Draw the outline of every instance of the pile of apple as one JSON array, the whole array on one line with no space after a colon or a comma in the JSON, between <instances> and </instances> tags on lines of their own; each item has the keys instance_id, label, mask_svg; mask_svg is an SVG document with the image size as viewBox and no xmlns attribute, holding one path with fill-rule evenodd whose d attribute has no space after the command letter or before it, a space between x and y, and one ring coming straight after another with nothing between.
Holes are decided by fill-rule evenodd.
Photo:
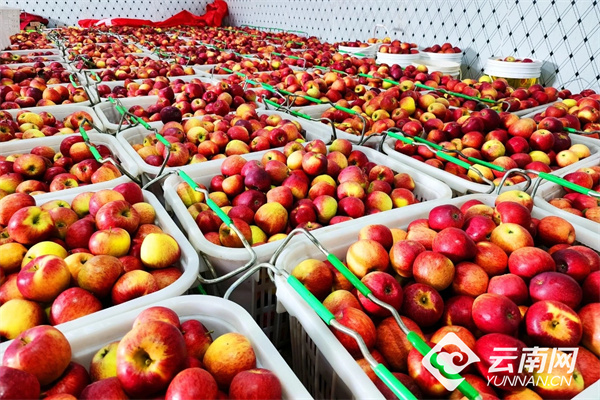
<instances>
[{"instance_id":1,"label":"pile of apple","mask_svg":"<svg viewBox=\"0 0 600 400\"><path fill-rule=\"evenodd\" d=\"M454 46L453 45L447 42L441 45L437 44L427 47L423 50L424 52L437 53L442 53L449 54L456 53L460 53L463 51L458 47Z\"/></svg>"},{"instance_id":2,"label":"pile of apple","mask_svg":"<svg viewBox=\"0 0 600 400\"><path fill-rule=\"evenodd\" d=\"M36 207L33 196L22 193L10 194L0 199L0 225L2 229L0 249L0 336L7 339L13 339L28 328L49 322L54 326L91 314L104 308L123 303L160 290L176 281L182 274L179 266L181 251L178 243L155 223L156 211L151 204L144 202L141 189L134 182L127 182L110 189L82 193L76 196L70 204L62 200L54 200Z\"/></svg>"},{"instance_id":3,"label":"pile of apple","mask_svg":"<svg viewBox=\"0 0 600 400\"><path fill-rule=\"evenodd\" d=\"M29 82L29 86L20 86L16 84L10 85L0 86L0 109L4 110L68 104L81 103L89 100L87 93L82 87L74 87L71 83L64 85L54 85L48 86L43 78L34 78ZM67 75L66 71L61 74Z\"/></svg>"},{"instance_id":4,"label":"pile of apple","mask_svg":"<svg viewBox=\"0 0 600 400\"><path fill-rule=\"evenodd\" d=\"M101 81L119 81L129 79L142 79L155 78L159 76L171 77L195 75L196 71L191 67L186 67L176 64L169 64L163 61L150 60L146 66L142 67L135 67L123 66L116 68L107 68L100 71L96 71Z\"/></svg>"},{"instance_id":5,"label":"pile of apple","mask_svg":"<svg viewBox=\"0 0 600 400\"><path fill-rule=\"evenodd\" d=\"M317 52L312 49L309 49L304 52L282 52L289 57L284 57L283 62L289 65L304 68L310 68L314 66L330 66L334 62L333 60L336 56L340 56L343 59L348 59L353 58L349 55L338 53L334 50L325 50L321 52ZM299 60L290 58L291 56L303 58Z\"/></svg>"},{"instance_id":6,"label":"pile of apple","mask_svg":"<svg viewBox=\"0 0 600 400\"><path fill-rule=\"evenodd\" d=\"M145 108L139 105L131 106L128 111L149 122L158 121L165 123L172 121L181 123L182 119L209 114L223 116L243 106L254 108L258 107L254 101L257 95L251 91L244 91L240 85L232 85L222 82L205 91L203 85L194 83L186 83L182 92L175 94L171 88L167 87L158 91L158 99L156 103Z\"/></svg>"},{"instance_id":7,"label":"pile of apple","mask_svg":"<svg viewBox=\"0 0 600 400\"><path fill-rule=\"evenodd\" d=\"M357 40L353 41L344 41L335 43L338 47L340 46L356 48L364 48L369 47L374 43L370 43L359 41L360 40Z\"/></svg>"},{"instance_id":8,"label":"pile of apple","mask_svg":"<svg viewBox=\"0 0 600 400\"><path fill-rule=\"evenodd\" d=\"M427 219L416 219L406 227L388 227L384 225L367 225L360 230L357 240L346 251L345 264L376 296L397 310L406 326L433 346L449 333L455 334L482 360L462 371L462 375L487 399L518 399L571 398L600 379L600 324L600 255L588 247L577 245L574 227L567 221L553 215L539 220L531 217L532 200L525 192L511 191L498 196L493 207L476 200L468 200L459 208L451 204L432 207ZM376 359L384 364L419 398L463 398L458 391L448 392L423 365L421 354L410 344L389 312L356 292L348 280L326 261L308 258L291 271L336 317L338 322L358 332ZM573 372L564 365L530 371L519 366L524 347L541 347L539 357L550 357L554 348L579 348ZM504 377L513 377L522 372L544 382L544 375L572 378L570 386L551 384L528 387L498 386ZM351 337L332 329L334 335L388 398L395 398L372 371ZM462 366L468 356L454 345L444 350L460 357L453 362ZM492 364L499 372L490 372Z\"/></svg>"},{"instance_id":9,"label":"pile of apple","mask_svg":"<svg viewBox=\"0 0 600 400\"><path fill-rule=\"evenodd\" d=\"M236 155L282 147L288 143L303 139L301 125L294 121L284 120L278 115L270 115L263 114L259 117L253 108L246 106L239 106L235 114L229 114L223 117L214 115L207 115L200 118L190 118L181 123L173 121L168 122L161 128L160 132L172 145L171 153L167 165L171 167L180 166L224 158L231 155ZM143 143L132 143L133 147L144 162L150 165L158 166L162 165L167 153L164 145L156 139L155 134L150 134L144 138Z\"/></svg>"},{"instance_id":10,"label":"pile of apple","mask_svg":"<svg viewBox=\"0 0 600 400\"><path fill-rule=\"evenodd\" d=\"M276 374L268 369L257 368L257 358L250 340L242 334L234 332L226 333L214 339L200 320L191 319L181 322L179 316L169 308L157 306L143 310L134 321L131 329L122 338L103 347L94 356L88 368L73 360L71 345L62 332L51 326L38 326L24 332L6 348L0 368L0 391L4 398L34 400L41 398L53 398L94 400L98 399L163 398L167 400L186 399L282 399L282 385Z\"/></svg>"},{"instance_id":11,"label":"pile of apple","mask_svg":"<svg viewBox=\"0 0 600 400\"><path fill-rule=\"evenodd\" d=\"M108 43L96 44L92 43L86 44L81 43L69 48L67 59L70 60L74 60L79 55L96 58L123 57L132 53L140 53L143 51L134 44Z\"/></svg>"},{"instance_id":12,"label":"pile of apple","mask_svg":"<svg viewBox=\"0 0 600 400\"><path fill-rule=\"evenodd\" d=\"M400 54L418 54L419 52L415 43L400 42L399 40L394 40L389 44L385 44L381 46L378 50L379 53Z\"/></svg>"},{"instance_id":13,"label":"pile of apple","mask_svg":"<svg viewBox=\"0 0 600 400\"><path fill-rule=\"evenodd\" d=\"M413 192L416 184L408 173L395 173L390 167L374 164L361 150L354 150L350 141L337 139L328 147L320 140L313 140L304 147L296 142L289 142L282 150L270 150L259 160L248 161L239 155L234 155L225 159L221 166L221 174L212 178L209 185L209 197L228 214L249 243L255 246L285 238L290 229L300 227L311 230L419 202ZM208 210L200 193L194 191L184 182L177 187L178 194L207 240L217 245L228 247L242 247L241 241L219 218L212 210Z\"/></svg>"},{"instance_id":14,"label":"pile of apple","mask_svg":"<svg viewBox=\"0 0 600 400\"><path fill-rule=\"evenodd\" d=\"M265 60L253 59L245 59L239 62L229 61L219 64L210 70L209 73L217 75L227 75L232 73L224 70L223 67L235 72L241 73L245 75L250 75L257 72L273 71L289 67L277 58L269 62Z\"/></svg>"},{"instance_id":15,"label":"pile of apple","mask_svg":"<svg viewBox=\"0 0 600 400\"><path fill-rule=\"evenodd\" d=\"M3 142L15 139L26 139L74 133L79 130L80 125L83 124L85 130L89 130L93 128L86 123L85 119L92 121L91 115L84 111L77 111L72 113L65 117L63 121L57 120L51 112L43 111L38 113L34 111L27 111L23 110L18 112L15 119L8 111L1 110L0 113L0 142Z\"/></svg>"},{"instance_id":16,"label":"pile of apple","mask_svg":"<svg viewBox=\"0 0 600 400\"><path fill-rule=\"evenodd\" d=\"M28 50L30 49L35 50L50 49L55 47L46 37L45 35L37 32L22 32L10 36L11 45L7 50Z\"/></svg>"},{"instance_id":17,"label":"pile of apple","mask_svg":"<svg viewBox=\"0 0 600 400\"><path fill-rule=\"evenodd\" d=\"M40 51L36 52L33 52L26 55L15 54L10 52L6 52L0 53L0 65L7 64L15 64L30 63L44 61L48 61L48 56L53 56L57 55L51 52L45 52Z\"/></svg>"},{"instance_id":18,"label":"pile of apple","mask_svg":"<svg viewBox=\"0 0 600 400\"><path fill-rule=\"evenodd\" d=\"M210 49L203 46L180 48L178 50L174 50L175 54L174 59L175 62L182 65L208 65L222 63L229 61L235 62L239 62L243 59L236 54L229 52Z\"/></svg>"},{"instance_id":19,"label":"pile of apple","mask_svg":"<svg viewBox=\"0 0 600 400\"><path fill-rule=\"evenodd\" d=\"M549 204L573 214L596 222L600 224L600 201L594 197L574 192L570 189L564 188L565 192L562 197L558 197L548 200ZM600 166L592 166L590 167L583 167L574 172L566 174L563 178L570 182L575 183L579 185L596 191L600 191Z\"/></svg>"},{"instance_id":20,"label":"pile of apple","mask_svg":"<svg viewBox=\"0 0 600 400\"><path fill-rule=\"evenodd\" d=\"M582 96L578 98L565 98L562 102L556 103L550 106L544 111L535 115L533 118L539 125L548 125L543 129L556 130L562 130L563 126L590 133L589 137L599 139L598 131L600 131L600 94L592 93L587 96ZM561 98L566 93L558 93Z\"/></svg>"},{"instance_id":21,"label":"pile of apple","mask_svg":"<svg viewBox=\"0 0 600 400\"><path fill-rule=\"evenodd\" d=\"M20 66L16 68L0 65L0 83L4 86L16 84L20 86L30 86L38 88L43 91L47 85L65 83L70 83L69 77L72 73L66 69L64 65L59 62L53 61L48 63L40 62L36 62L31 66ZM40 84L38 86L30 85L34 80Z\"/></svg>"},{"instance_id":22,"label":"pile of apple","mask_svg":"<svg viewBox=\"0 0 600 400\"><path fill-rule=\"evenodd\" d=\"M197 78L193 78L190 82L186 82L178 78L169 78L160 76L155 78L148 78L141 81L142 82L131 79L126 79L122 85L113 86L112 89L107 84L99 84L96 88L101 98L114 97L121 98L154 95L160 96L169 99L170 101L175 100L175 95L182 93L186 94L185 101L191 101L202 96L206 91L214 88L212 85ZM197 84L201 88L196 88Z\"/></svg>"},{"instance_id":23,"label":"pile of apple","mask_svg":"<svg viewBox=\"0 0 600 400\"><path fill-rule=\"evenodd\" d=\"M34 195L74 188L80 186L112 180L122 176L121 172L111 163L102 164L96 161L80 135L72 135L67 137L61 142L59 152L48 146L37 146L31 149L29 154L18 153L0 157L0 190L3 195L14 193L24 193ZM106 145L93 145L103 158L114 156Z\"/></svg>"},{"instance_id":24,"label":"pile of apple","mask_svg":"<svg viewBox=\"0 0 600 400\"><path fill-rule=\"evenodd\" d=\"M513 56L508 56L504 58L497 58L494 60L499 61L507 62L522 63L533 63L533 60L529 58L519 59L521 58L516 58Z\"/></svg>"},{"instance_id":25,"label":"pile of apple","mask_svg":"<svg viewBox=\"0 0 600 400\"><path fill-rule=\"evenodd\" d=\"M119 56L109 54L102 57L85 57L87 61L93 63L94 67L90 67L84 60L79 59L73 66L77 69L88 69L90 68L97 69L127 67L133 67L159 69L167 67L168 63L155 60L147 56L140 57L130 53Z\"/></svg>"}]
</instances>

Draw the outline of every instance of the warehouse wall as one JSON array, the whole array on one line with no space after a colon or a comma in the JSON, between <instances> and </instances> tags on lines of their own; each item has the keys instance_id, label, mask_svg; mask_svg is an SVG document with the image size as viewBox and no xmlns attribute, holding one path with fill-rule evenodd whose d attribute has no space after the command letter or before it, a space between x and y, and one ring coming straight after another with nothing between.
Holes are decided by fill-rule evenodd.
<instances>
[{"instance_id":1,"label":"warehouse wall","mask_svg":"<svg viewBox=\"0 0 600 400\"><path fill-rule=\"evenodd\" d=\"M600 2L596 0L419 0L227 0L230 10L229 22L233 25L247 24L305 31L328 41L366 39L372 36L374 24L383 24L390 30L389 36L417 43L424 46L448 41L464 49L466 53L463 63L463 76L476 77L482 72L487 57L516 54L521 57L532 57L546 60L543 70L543 83L577 89L587 87L600 88ZM128 16L158 20L166 18L184 9L200 14L204 13L208 0L193 1L189 0L162 1L154 0L143 3L124 0L105 0L83 3L54 0L0 0L0 4L20 8L49 17L54 25L75 24L78 19L85 18ZM379 37L386 33L379 29Z\"/></svg>"},{"instance_id":2,"label":"warehouse wall","mask_svg":"<svg viewBox=\"0 0 600 400\"><path fill-rule=\"evenodd\" d=\"M566 1L562 0L374 0L294 0L284 1L228 0L231 15L230 20L233 25L249 24L306 31L324 40L333 41L353 39L366 39L371 37L374 24L383 24L390 29L390 36L426 46L447 41L466 50L462 75L477 77L482 72L487 58L491 56L502 56L515 54L521 57L531 57L547 60L543 69L543 82L557 86L564 85L569 88L600 87L600 2L593 0ZM381 37L384 31L378 31Z\"/></svg>"}]
</instances>

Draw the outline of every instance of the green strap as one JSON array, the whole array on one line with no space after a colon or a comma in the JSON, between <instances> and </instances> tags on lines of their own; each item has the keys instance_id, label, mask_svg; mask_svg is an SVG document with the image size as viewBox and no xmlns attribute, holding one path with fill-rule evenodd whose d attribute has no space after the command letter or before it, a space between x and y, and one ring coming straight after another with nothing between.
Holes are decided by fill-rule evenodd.
<instances>
[{"instance_id":1,"label":"green strap","mask_svg":"<svg viewBox=\"0 0 600 400\"><path fill-rule=\"evenodd\" d=\"M419 83L415 83L415 86L424 89L435 91L437 91L457 97L459 97L471 100L485 102L493 104L497 104L497 101L489 99L475 97L469 96L459 93L449 91L444 89L438 88L436 88Z\"/></svg>"},{"instance_id":2,"label":"green strap","mask_svg":"<svg viewBox=\"0 0 600 400\"><path fill-rule=\"evenodd\" d=\"M89 137L87 133L83 127L84 126L80 126L79 129L80 134L85 142L89 142Z\"/></svg>"},{"instance_id":3,"label":"green strap","mask_svg":"<svg viewBox=\"0 0 600 400\"><path fill-rule=\"evenodd\" d=\"M331 325L331 321L335 319L335 317L314 295L294 276L290 275L287 279L287 281L294 289L309 305L319 316L327 325Z\"/></svg>"},{"instance_id":4,"label":"green strap","mask_svg":"<svg viewBox=\"0 0 600 400\"><path fill-rule=\"evenodd\" d=\"M372 368L374 372L399 399L406 400L417 400L413 393L404 386L383 364L379 364Z\"/></svg>"},{"instance_id":5,"label":"green strap","mask_svg":"<svg viewBox=\"0 0 600 400\"><path fill-rule=\"evenodd\" d=\"M367 297L372 294L371 290L342 263L335 255L330 253L327 257L328 261L347 279L348 279L353 286L362 294Z\"/></svg>"},{"instance_id":6,"label":"green strap","mask_svg":"<svg viewBox=\"0 0 600 400\"><path fill-rule=\"evenodd\" d=\"M100 154L96 148L92 145L91 144L87 144L90 151L94 157L96 161L101 162L102 160L102 158Z\"/></svg>"},{"instance_id":7,"label":"green strap","mask_svg":"<svg viewBox=\"0 0 600 400\"><path fill-rule=\"evenodd\" d=\"M228 227L232 225L232 221L222 209L211 199L207 197L205 200L210 209L216 213L217 215ZM182 170L178 171L179 176L195 190L199 188L199 187L187 173Z\"/></svg>"},{"instance_id":8,"label":"green strap","mask_svg":"<svg viewBox=\"0 0 600 400\"><path fill-rule=\"evenodd\" d=\"M582 194L589 195L593 196L597 198L600 197L600 193L590 189L581 186L557 176L543 172L539 172L538 175L542 178L570 189Z\"/></svg>"}]
</instances>

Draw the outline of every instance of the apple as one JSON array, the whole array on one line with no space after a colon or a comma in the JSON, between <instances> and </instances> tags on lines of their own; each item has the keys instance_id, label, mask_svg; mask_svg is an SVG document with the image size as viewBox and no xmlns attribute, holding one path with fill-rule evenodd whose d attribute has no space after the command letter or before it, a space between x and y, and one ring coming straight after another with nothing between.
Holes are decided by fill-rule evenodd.
<instances>
[{"instance_id":1,"label":"apple","mask_svg":"<svg viewBox=\"0 0 600 400\"><path fill-rule=\"evenodd\" d=\"M116 377L112 377L106 379L100 380L89 385L84 389L80 396L80 400L94 400L102 398L117 400L128 400L130 397L125 392L118 378Z\"/></svg>"},{"instance_id":2,"label":"apple","mask_svg":"<svg viewBox=\"0 0 600 400\"><path fill-rule=\"evenodd\" d=\"M437 234L434 239L432 245L432 250L441 254L447 257L454 263L474 258L476 254L477 248L475 243L461 228L450 227L444 229Z\"/></svg>"},{"instance_id":3,"label":"apple","mask_svg":"<svg viewBox=\"0 0 600 400\"><path fill-rule=\"evenodd\" d=\"M474 215L466 220L464 226L464 230L468 237L472 239L475 243L483 241L490 239L491 233L497 226L492 219L486 216L480 215Z\"/></svg>"},{"instance_id":4,"label":"apple","mask_svg":"<svg viewBox=\"0 0 600 400\"><path fill-rule=\"evenodd\" d=\"M572 244L575 240L575 230L572 224L560 217L552 216L548 216L541 219L537 228L538 233L536 238L543 244L549 247L561 243Z\"/></svg>"},{"instance_id":5,"label":"apple","mask_svg":"<svg viewBox=\"0 0 600 400\"><path fill-rule=\"evenodd\" d=\"M40 395L40 384L35 376L29 372L6 366L0 366L0 398L5 399L12 399L35 400L39 399Z\"/></svg>"},{"instance_id":6,"label":"apple","mask_svg":"<svg viewBox=\"0 0 600 400\"><path fill-rule=\"evenodd\" d=\"M433 288L425 284L416 283L405 287L402 304L402 310L404 315L416 322L419 326L426 327L434 325L442 316L444 309L444 303L442 298L438 292Z\"/></svg>"},{"instance_id":7,"label":"apple","mask_svg":"<svg viewBox=\"0 0 600 400\"><path fill-rule=\"evenodd\" d=\"M15 193L2 197L0 200L0 225L7 226L13 214L19 210L26 207L35 206L35 199L31 195L23 193Z\"/></svg>"},{"instance_id":8,"label":"apple","mask_svg":"<svg viewBox=\"0 0 600 400\"><path fill-rule=\"evenodd\" d=\"M583 254L576 250L569 248L564 248L552 253L552 258L556 265L556 271L568 275L581 284L590 273L590 263L588 258Z\"/></svg>"},{"instance_id":9,"label":"apple","mask_svg":"<svg viewBox=\"0 0 600 400\"><path fill-rule=\"evenodd\" d=\"M323 304L332 314L336 314L343 309L347 307L353 307L361 310L363 309L360 302L355 295L353 295L350 291L342 289L337 289L332 292L323 300Z\"/></svg>"},{"instance_id":10,"label":"apple","mask_svg":"<svg viewBox=\"0 0 600 400\"><path fill-rule=\"evenodd\" d=\"M86 386L90 384L90 377L86 369L82 365L75 362L71 362L58 380L52 383L51 387L43 391L44 398L51 398L52 396L69 395L74 396L75 398L79 397Z\"/></svg>"},{"instance_id":11,"label":"apple","mask_svg":"<svg viewBox=\"0 0 600 400\"><path fill-rule=\"evenodd\" d=\"M529 287L529 292L533 302L548 300L556 301L564 304L573 309L577 309L582 300L583 294L582 288L579 285L571 276L558 272L543 272L533 277L530 282Z\"/></svg>"},{"instance_id":12,"label":"apple","mask_svg":"<svg viewBox=\"0 0 600 400\"><path fill-rule=\"evenodd\" d=\"M207 349L202 361L207 371L211 373L220 388L225 388L229 386L234 378L239 372L256 368L256 357L250 341L242 334L233 332L229 332L220 336L213 341Z\"/></svg>"},{"instance_id":13,"label":"apple","mask_svg":"<svg viewBox=\"0 0 600 400\"><path fill-rule=\"evenodd\" d=\"M55 228L50 213L36 206L29 206L17 210L11 217L7 226L10 237L17 242L25 245L29 245L43 241L51 236Z\"/></svg>"},{"instance_id":14,"label":"apple","mask_svg":"<svg viewBox=\"0 0 600 400\"><path fill-rule=\"evenodd\" d=\"M54 381L60 377L69 365L71 358L71 348L69 343L62 332L53 327L46 325L41 325L29 329L23 332L9 344L4 353L2 365L22 370L30 373L34 375L42 386L46 385ZM50 354L52 354L52 363L46 362Z\"/></svg>"},{"instance_id":15,"label":"apple","mask_svg":"<svg viewBox=\"0 0 600 400\"><path fill-rule=\"evenodd\" d=\"M185 342L181 333L175 326L166 322L156 320L152 320L135 327L122 338L117 349L117 377L123 388L130 396L147 397L165 389L182 368L186 357L186 351Z\"/></svg>"},{"instance_id":16,"label":"apple","mask_svg":"<svg viewBox=\"0 0 600 400\"><path fill-rule=\"evenodd\" d=\"M487 292L508 297L511 300L518 305L522 305L526 303L529 297L527 285L523 279L517 275L513 274L505 274L492 277L489 281Z\"/></svg>"},{"instance_id":17,"label":"apple","mask_svg":"<svg viewBox=\"0 0 600 400\"><path fill-rule=\"evenodd\" d=\"M69 287L71 276L69 269L66 263L62 258L52 255L46 255L35 258L22 268L17 277L17 286L24 297L30 300L42 302L49 302L55 299L58 295Z\"/></svg>"},{"instance_id":18,"label":"apple","mask_svg":"<svg viewBox=\"0 0 600 400\"><path fill-rule=\"evenodd\" d=\"M405 374L397 372L393 372L392 375L397 379L417 398L422 398L423 396L421 391L419 387L411 377ZM375 380L375 385L377 388L387 400L394 400L398 398L384 382L380 379Z\"/></svg>"},{"instance_id":19,"label":"apple","mask_svg":"<svg viewBox=\"0 0 600 400\"><path fill-rule=\"evenodd\" d=\"M347 307L338 312L335 316L337 321L344 326L356 331L362 338L368 349L370 350L375 347L376 339L376 329L372 320L361 310L351 307ZM348 335L338 330L333 329L334 336L338 339L344 348L354 357L360 357L362 353L355 339Z\"/></svg>"},{"instance_id":20,"label":"apple","mask_svg":"<svg viewBox=\"0 0 600 400\"><path fill-rule=\"evenodd\" d=\"M112 305L117 305L136 298L150 294L159 290L158 284L153 276L148 272L141 270L134 270L124 273L114 284L111 291Z\"/></svg>"},{"instance_id":21,"label":"apple","mask_svg":"<svg viewBox=\"0 0 600 400\"><path fill-rule=\"evenodd\" d=\"M585 386L583 375L576 365L572 371L568 365L562 364L552 368L551 372L548 367L538 369L533 371L533 378L536 383L535 391L544 398L571 398L582 392ZM567 354L559 350L544 348L541 349L539 357L546 357L544 358L555 357L558 359L565 360L574 357L574 354ZM557 379L561 384L557 385L552 383L553 379L556 383ZM576 359L571 361L576 364Z\"/></svg>"},{"instance_id":22,"label":"apple","mask_svg":"<svg viewBox=\"0 0 600 400\"><path fill-rule=\"evenodd\" d=\"M271 236L275 234L284 232L288 224L288 213L284 206L276 202L268 202L260 207L256 212L254 216L254 220L257 226L267 234L267 236Z\"/></svg>"},{"instance_id":23,"label":"apple","mask_svg":"<svg viewBox=\"0 0 600 400\"><path fill-rule=\"evenodd\" d=\"M591 352L583 347L578 346L578 350L576 362L577 368L583 376L584 383L586 388L592 385L600 379L600 360Z\"/></svg>"},{"instance_id":24,"label":"apple","mask_svg":"<svg viewBox=\"0 0 600 400\"><path fill-rule=\"evenodd\" d=\"M516 332L521 321L521 315L518 306L511 300L505 296L492 293L486 293L476 298L473 304L472 314L474 322L478 329L485 333L497 333L512 334Z\"/></svg>"},{"instance_id":25,"label":"apple","mask_svg":"<svg viewBox=\"0 0 600 400\"><path fill-rule=\"evenodd\" d=\"M548 252L536 247L528 247L530 246L518 249L511 253L508 259L508 265L510 272L522 278L527 281L537 275L543 272L554 271L556 270L556 265L554 259Z\"/></svg>"},{"instance_id":26,"label":"apple","mask_svg":"<svg viewBox=\"0 0 600 400\"><path fill-rule=\"evenodd\" d=\"M271 399L282 399L282 388L280 380L272 371L262 368L255 368L248 370L239 372L232 380L229 389L229 398L234 399L252 399L256 398Z\"/></svg>"},{"instance_id":27,"label":"apple","mask_svg":"<svg viewBox=\"0 0 600 400\"><path fill-rule=\"evenodd\" d=\"M102 304L96 297L86 290L76 287L72 287L59 294L53 302L51 307L49 319L51 324L55 325L64 323L93 313L102 309Z\"/></svg>"},{"instance_id":28,"label":"apple","mask_svg":"<svg viewBox=\"0 0 600 400\"><path fill-rule=\"evenodd\" d=\"M116 355L119 341L114 341L104 346L95 353L90 363L89 371L91 380L94 382L117 376Z\"/></svg>"},{"instance_id":29,"label":"apple","mask_svg":"<svg viewBox=\"0 0 600 400\"><path fill-rule=\"evenodd\" d=\"M218 235L221 245L227 247L233 247L240 248L245 247L235 232L224 223L219 227ZM232 222L234 225L240 232L246 240L246 241L250 242L252 238L252 232L250 226L246 222L242 220L237 218L233 218Z\"/></svg>"},{"instance_id":30,"label":"apple","mask_svg":"<svg viewBox=\"0 0 600 400\"><path fill-rule=\"evenodd\" d=\"M333 284L333 275L330 269L324 262L314 259L307 259L298 264L292 271L292 275L302 283L314 296L320 300L324 299L331 292L331 288Z\"/></svg>"},{"instance_id":31,"label":"apple","mask_svg":"<svg viewBox=\"0 0 600 400\"><path fill-rule=\"evenodd\" d=\"M116 227L114 228L110 228L106 230L99 230L93 233L90 237L88 247L91 253L95 255L107 255L117 257L121 257L127 254L130 248L131 240L129 233L125 230L121 228Z\"/></svg>"},{"instance_id":32,"label":"apple","mask_svg":"<svg viewBox=\"0 0 600 400\"><path fill-rule=\"evenodd\" d=\"M124 198L129 204L133 205L137 203L144 202L143 192L137 184L133 182L126 182L118 185L113 188L114 191L121 193Z\"/></svg>"},{"instance_id":33,"label":"apple","mask_svg":"<svg viewBox=\"0 0 600 400\"><path fill-rule=\"evenodd\" d=\"M600 271L595 271L589 274L581 286L583 293L582 295L584 304L591 303L595 302L596 299L600 298ZM571 308L576 308L575 306Z\"/></svg>"},{"instance_id":34,"label":"apple","mask_svg":"<svg viewBox=\"0 0 600 400\"><path fill-rule=\"evenodd\" d=\"M476 297L486 292L489 280L488 276L485 270L478 265L470 262L461 262L455 266L455 275L452 287L454 293L460 295L469 295Z\"/></svg>"},{"instance_id":35,"label":"apple","mask_svg":"<svg viewBox=\"0 0 600 400\"><path fill-rule=\"evenodd\" d=\"M216 381L209 372L201 368L194 367L186 369L178 373L168 386L165 396L165 399L171 400L203 398L208 399L216 399L218 396L218 387Z\"/></svg>"},{"instance_id":36,"label":"apple","mask_svg":"<svg viewBox=\"0 0 600 400\"><path fill-rule=\"evenodd\" d=\"M181 329L186 345L188 351L188 355L197 358L198 360L202 360L206 351L212 342L211 334L205 326L200 321L194 320L189 320L181 323Z\"/></svg>"},{"instance_id":37,"label":"apple","mask_svg":"<svg viewBox=\"0 0 600 400\"><path fill-rule=\"evenodd\" d=\"M426 396L434 398L439 398L446 397L448 393L447 389L426 369L423 363L423 355L415 348L410 350L407 359L409 376L412 378ZM427 343L432 347L433 343Z\"/></svg>"},{"instance_id":38,"label":"apple","mask_svg":"<svg viewBox=\"0 0 600 400\"><path fill-rule=\"evenodd\" d=\"M384 357L388 362L391 370L396 371L407 371L407 358L410 351L413 347L405 335L402 331L393 317L388 317L380 322L377 326L376 333L376 348ZM426 340L419 326L413 320L401 315L401 319L408 329L418 335L421 339Z\"/></svg>"},{"instance_id":39,"label":"apple","mask_svg":"<svg viewBox=\"0 0 600 400\"><path fill-rule=\"evenodd\" d=\"M346 259L347 265L351 272L361 279L368 273L372 271L385 271L389 265L389 257L387 252L383 246L378 242L370 239L362 239L352 244L348 249L346 255Z\"/></svg>"},{"instance_id":40,"label":"apple","mask_svg":"<svg viewBox=\"0 0 600 400\"><path fill-rule=\"evenodd\" d=\"M439 291L443 290L451 285L454 278L455 268L451 260L442 254L432 251L424 251L415 258L413 265L413 273L415 280L419 283L427 284L436 290ZM452 230L457 228L448 228Z\"/></svg>"},{"instance_id":41,"label":"apple","mask_svg":"<svg viewBox=\"0 0 600 400\"><path fill-rule=\"evenodd\" d=\"M377 271L373 271L364 276L361 280L371 291L376 298L388 304L398 311L402 304L403 296L402 288L399 283L395 280L393 276L385 272ZM359 292L358 295L358 300L367 313L379 317L386 317L392 314L390 311L374 303Z\"/></svg>"},{"instance_id":42,"label":"apple","mask_svg":"<svg viewBox=\"0 0 600 400\"><path fill-rule=\"evenodd\" d=\"M563 303L549 300L542 300L531 305L527 311L525 318L525 324L528 336L541 345L551 347L572 347L577 345L582 337L582 322L576 312Z\"/></svg>"},{"instance_id":43,"label":"apple","mask_svg":"<svg viewBox=\"0 0 600 400\"><path fill-rule=\"evenodd\" d=\"M503 223L495 228L492 232L490 237L490 241L509 254L523 247L532 247L534 243L533 238L527 229L517 224L511 223Z\"/></svg>"},{"instance_id":44,"label":"apple","mask_svg":"<svg viewBox=\"0 0 600 400\"><path fill-rule=\"evenodd\" d=\"M583 326L582 345L584 346L598 357L600 357L600 331L597 322L600 317L600 303L590 303L580 309L578 314Z\"/></svg>"},{"instance_id":45,"label":"apple","mask_svg":"<svg viewBox=\"0 0 600 400\"><path fill-rule=\"evenodd\" d=\"M101 299L107 296L110 292L114 284L122 273L123 269L122 263L119 259L109 255L96 255L83 264L77 276L77 282L79 287L90 292Z\"/></svg>"},{"instance_id":46,"label":"apple","mask_svg":"<svg viewBox=\"0 0 600 400\"><path fill-rule=\"evenodd\" d=\"M181 254L181 250L178 244L173 237L165 233L151 233L143 239L140 251L140 258L145 267L152 269L159 269L168 267L179 261Z\"/></svg>"},{"instance_id":47,"label":"apple","mask_svg":"<svg viewBox=\"0 0 600 400\"><path fill-rule=\"evenodd\" d=\"M413 276L413 265L414 261L418 255L426 250L424 246L419 242L408 240L400 240L393 245L390 251L389 256L390 262L396 273L402 277L409 278Z\"/></svg>"}]
</instances>

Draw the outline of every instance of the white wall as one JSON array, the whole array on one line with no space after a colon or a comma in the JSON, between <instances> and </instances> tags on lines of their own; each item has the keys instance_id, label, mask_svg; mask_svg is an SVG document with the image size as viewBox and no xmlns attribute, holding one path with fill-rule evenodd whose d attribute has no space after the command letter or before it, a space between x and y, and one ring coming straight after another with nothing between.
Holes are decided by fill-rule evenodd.
<instances>
[{"instance_id":1,"label":"white wall","mask_svg":"<svg viewBox=\"0 0 600 400\"><path fill-rule=\"evenodd\" d=\"M600 90L600 1L592 0L565 1L561 0L385 0L228 0L230 11L229 22L233 25L247 24L305 31L328 41L363 39L371 37L374 24L384 24L391 30L390 36L417 43L424 46L447 41L464 49L466 53L463 63L463 75L476 78L482 72L486 59L491 56L517 55L545 60L542 79L544 83L576 89L590 87ZM128 16L156 20L162 20L184 9L202 15L209 0L192 1L188 0L134 2L126 0L104 0L82 3L72 1L34 0L0 0L0 5L17 7L49 17L54 24L74 24L81 18Z\"/></svg>"}]
</instances>

